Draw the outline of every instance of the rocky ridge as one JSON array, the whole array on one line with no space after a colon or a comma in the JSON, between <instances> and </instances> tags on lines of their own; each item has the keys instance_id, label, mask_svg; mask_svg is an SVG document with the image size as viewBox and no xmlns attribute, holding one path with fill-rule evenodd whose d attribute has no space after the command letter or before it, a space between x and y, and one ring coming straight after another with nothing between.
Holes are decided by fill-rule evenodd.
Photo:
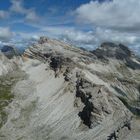
<instances>
[{"instance_id":1,"label":"rocky ridge","mask_svg":"<svg viewBox=\"0 0 140 140\"><path fill-rule=\"evenodd\" d=\"M10 140L8 139L17 140L46 140L88 140L135 140L140 138L138 131L140 128L136 124L135 115L139 114L140 74L139 65L140 67L140 62L126 46L109 43L103 43L100 48L92 52L72 47L73 46L57 40L53 40L42 36L37 43L27 49L22 57L23 61L21 68L29 77L18 82L13 89L13 92L15 96L14 100L7 109L9 113L8 121L3 126L0 131L0 138L3 140Z\"/></svg>"}]
</instances>

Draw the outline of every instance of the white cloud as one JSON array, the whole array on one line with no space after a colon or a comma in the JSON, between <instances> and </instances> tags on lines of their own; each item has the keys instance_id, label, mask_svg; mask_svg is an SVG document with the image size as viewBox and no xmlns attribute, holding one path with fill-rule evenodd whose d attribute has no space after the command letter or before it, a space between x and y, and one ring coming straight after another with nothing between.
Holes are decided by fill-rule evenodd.
<instances>
[{"instance_id":1,"label":"white cloud","mask_svg":"<svg viewBox=\"0 0 140 140\"><path fill-rule=\"evenodd\" d=\"M0 11L0 19L4 19L8 17L8 12L1 10Z\"/></svg>"},{"instance_id":2,"label":"white cloud","mask_svg":"<svg viewBox=\"0 0 140 140\"><path fill-rule=\"evenodd\" d=\"M99 27L97 28L93 31L86 31L88 32L77 30L76 28L64 27L45 27L41 29L41 32L46 32L48 34L52 36L63 36L63 37L76 42L80 42L86 44L91 44L98 43L106 41L120 42L122 43L133 44L140 38L139 35L126 33L127 32L121 33L121 32L108 29L100 28Z\"/></svg>"},{"instance_id":3,"label":"white cloud","mask_svg":"<svg viewBox=\"0 0 140 140\"><path fill-rule=\"evenodd\" d=\"M28 10L23 7L23 0L11 0L12 6L11 4L10 11L17 13L24 14L26 14L27 11Z\"/></svg>"},{"instance_id":4,"label":"white cloud","mask_svg":"<svg viewBox=\"0 0 140 140\"><path fill-rule=\"evenodd\" d=\"M74 29L67 29L69 30L65 30L65 31L61 33L60 38L67 41L72 42L74 44L79 45L83 44L81 45L87 45L91 44L89 45L93 44L91 45L95 44L96 41L97 43L97 39L96 37L93 33L92 31L88 31L86 32Z\"/></svg>"},{"instance_id":5,"label":"white cloud","mask_svg":"<svg viewBox=\"0 0 140 140\"><path fill-rule=\"evenodd\" d=\"M31 22L37 21L39 18L36 14L35 11L32 11L28 12L28 14L26 14L25 20Z\"/></svg>"},{"instance_id":6,"label":"white cloud","mask_svg":"<svg viewBox=\"0 0 140 140\"><path fill-rule=\"evenodd\" d=\"M76 11L77 15L78 15L79 19L88 23L91 23L97 26L100 26L110 28L118 29L131 30L135 30L140 29L140 20L139 16L140 10L140 1L138 0L115 0L111 1L107 1L102 3L100 3L97 1L92 1L86 4L81 5Z\"/></svg>"},{"instance_id":7,"label":"white cloud","mask_svg":"<svg viewBox=\"0 0 140 140\"><path fill-rule=\"evenodd\" d=\"M46 33L50 36L55 37L63 38L76 42L84 42L82 43L94 42L94 38L95 39L91 32L84 32L79 30L75 30L77 29L73 27L62 27L58 26L56 27L50 26L52 27L43 27L41 28L41 32L45 32Z\"/></svg>"},{"instance_id":8,"label":"white cloud","mask_svg":"<svg viewBox=\"0 0 140 140\"><path fill-rule=\"evenodd\" d=\"M24 5L24 0L11 0L12 5L11 6L10 8L9 8L12 13L21 14L25 16L25 20L30 22L35 21L37 21L39 18L34 9L35 8L25 8Z\"/></svg>"},{"instance_id":9,"label":"white cloud","mask_svg":"<svg viewBox=\"0 0 140 140\"><path fill-rule=\"evenodd\" d=\"M130 33L124 32L123 33L118 31L111 30L109 29L97 28L94 33L94 34L98 40L98 42L102 42L109 41L116 42L120 43L118 42L123 43L129 45L135 44L135 41L136 43L139 39L140 41L140 37L138 35Z\"/></svg>"},{"instance_id":10,"label":"white cloud","mask_svg":"<svg viewBox=\"0 0 140 140\"><path fill-rule=\"evenodd\" d=\"M103 42L108 41L119 43L123 43L123 44L127 45L135 50L139 50L140 48L140 20L139 16L140 10L140 1L138 0L115 0L109 1L109 0L102 3L100 3L97 1L92 1L86 4L81 5L79 8L77 8L75 12L77 17L78 21L82 23L92 25L90 26L94 28L94 31L92 31L92 35L93 35L95 39L94 39L96 46L97 46Z\"/></svg>"},{"instance_id":11,"label":"white cloud","mask_svg":"<svg viewBox=\"0 0 140 140\"><path fill-rule=\"evenodd\" d=\"M7 27L0 27L0 41L9 41L14 35L14 33Z\"/></svg>"},{"instance_id":12,"label":"white cloud","mask_svg":"<svg viewBox=\"0 0 140 140\"><path fill-rule=\"evenodd\" d=\"M97 28L93 31L89 31L85 32L85 31L76 30L75 28L65 27L44 27L39 34L40 36L45 34L51 36L51 37L55 37L63 40L67 42L69 42L77 46L82 47L89 49L94 49L98 47L102 42L110 41L111 42L117 43L121 43L128 46L134 50L136 51L139 50L140 46L137 44L140 44L140 38L139 34L123 32L123 33L118 31L104 28Z\"/></svg>"},{"instance_id":13,"label":"white cloud","mask_svg":"<svg viewBox=\"0 0 140 140\"><path fill-rule=\"evenodd\" d=\"M40 33L36 32L34 33L33 31L32 33L26 32L17 32L16 37L17 38L19 39L17 40L23 39L21 40L26 40L30 41L31 40L35 41L39 39L41 35Z\"/></svg>"}]
</instances>

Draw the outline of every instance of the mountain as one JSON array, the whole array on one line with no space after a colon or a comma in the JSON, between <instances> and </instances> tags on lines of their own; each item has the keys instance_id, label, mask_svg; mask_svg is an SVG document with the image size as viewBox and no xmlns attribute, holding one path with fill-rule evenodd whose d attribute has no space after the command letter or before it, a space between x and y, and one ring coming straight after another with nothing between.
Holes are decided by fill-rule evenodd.
<instances>
[{"instance_id":1,"label":"mountain","mask_svg":"<svg viewBox=\"0 0 140 140\"><path fill-rule=\"evenodd\" d=\"M19 56L20 54L16 48L12 46L8 45L4 45L1 49L1 52L4 53L5 56L10 59L14 57L15 56Z\"/></svg>"},{"instance_id":2,"label":"mountain","mask_svg":"<svg viewBox=\"0 0 140 140\"><path fill-rule=\"evenodd\" d=\"M26 49L22 57L22 62L20 59L16 59L18 67L17 71L20 76L17 79L14 85L12 85L11 89L13 96L10 103L3 110L5 114L4 123L2 123L0 131L0 139L5 140L80 140L135 140L140 138L140 122L139 118L140 112L140 60L125 46L121 44L116 44L109 42L102 43L100 47L93 51L87 51L83 49L77 48L58 40L41 37L39 41L32 46Z\"/></svg>"}]
</instances>

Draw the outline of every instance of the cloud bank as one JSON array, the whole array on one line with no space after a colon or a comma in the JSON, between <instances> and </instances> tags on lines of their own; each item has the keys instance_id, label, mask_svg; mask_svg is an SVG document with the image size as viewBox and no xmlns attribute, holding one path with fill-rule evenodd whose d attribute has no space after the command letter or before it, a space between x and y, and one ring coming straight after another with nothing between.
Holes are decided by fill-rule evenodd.
<instances>
[{"instance_id":1,"label":"cloud bank","mask_svg":"<svg viewBox=\"0 0 140 140\"><path fill-rule=\"evenodd\" d=\"M75 10L75 13L79 22L83 22L86 25L90 25L94 30L94 36L96 39L96 43L107 41L118 42L123 43L130 46L132 48L137 48L139 47L140 39L140 20L139 16L140 10L140 1L136 0L110 0L112 1L107 0L107 1L101 3L97 1L92 1L86 4L84 4L79 7Z\"/></svg>"},{"instance_id":2,"label":"cloud bank","mask_svg":"<svg viewBox=\"0 0 140 140\"><path fill-rule=\"evenodd\" d=\"M14 35L14 33L7 27L0 27L0 41L9 41Z\"/></svg>"},{"instance_id":3,"label":"cloud bank","mask_svg":"<svg viewBox=\"0 0 140 140\"><path fill-rule=\"evenodd\" d=\"M73 44L77 46L93 49L98 46L103 42L108 41L119 43L122 43L129 46L134 50L140 50L140 20L139 16L140 10L140 0L107 0L101 3L97 0L95 1L91 1L78 7L73 11L67 11L63 18L62 15L63 14L59 15L59 9L52 9L56 11L49 10L55 15L57 10L59 16L60 18L47 14L42 13L42 17L39 17L38 13L37 8L31 6L31 5L27 8L25 5L26 0L10 0L11 4L7 11L0 10L0 20L5 20L3 19L10 18L10 23L16 25L16 24L21 26L21 31L15 31L14 33L9 29L13 27L9 25L6 27L0 27L0 41L8 41L11 37L11 42L16 43L17 41L20 47L21 43L26 44L35 40L40 36L44 35L55 38L62 39ZM27 27L29 29L23 29Z\"/></svg>"},{"instance_id":4,"label":"cloud bank","mask_svg":"<svg viewBox=\"0 0 140 140\"><path fill-rule=\"evenodd\" d=\"M139 16L140 10L140 1L138 0L114 0L112 1L108 1L101 3L100 3L97 1L91 1L91 2L80 6L76 11L77 14L79 19L88 23L95 24L93 25L98 26L121 30L133 30L140 29L140 20Z\"/></svg>"}]
</instances>

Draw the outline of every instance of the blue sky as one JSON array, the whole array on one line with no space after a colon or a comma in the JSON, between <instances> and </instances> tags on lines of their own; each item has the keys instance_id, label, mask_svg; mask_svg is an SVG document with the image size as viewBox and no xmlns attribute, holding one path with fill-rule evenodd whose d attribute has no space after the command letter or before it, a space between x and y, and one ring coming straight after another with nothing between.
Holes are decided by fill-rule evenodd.
<instances>
[{"instance_id":1,"label":"blue sky","mask_svg":"<svg viewBox=\"0 0 140 140\"><path fill-rule=\"evenodd\" d=\"M109 41L120 43L124 43L132 48L137 51L139 49L140 37L140 20L139 16L140 10L140 2L137 0L90 0L0 0L0 45L4 43L13 43L19 46L27 45L31 41L38 39L40 36L45 35L50 37L57 38L70 42L78 46L80 46L93 49L95 46L99 46L100 42Z\"/></svg>"},{"instance_id":2,"label":"blue sky","mask_svg":"<svg viewBox=\"0 0 140 140\"><path fill-rule=\"evenodd\" d=\"M14 31L29 32L33 32L37 30L38 29L37 25L35 26L36 22L40 24L40 26L76 26L73 15L72 14L73 11L82 4L88 3L90 0L46 0L2 0L0 2L0 10L7 11L11 12L9 17L7 18L0 19L0 26L6 26L10 27L10 29ZM25 19L26 13L26 11L28 15L28 10L34 13L33 17L31 17L27 20ZM20 9L17 8L22 8Z\"/></svg>"}]
</instances>

